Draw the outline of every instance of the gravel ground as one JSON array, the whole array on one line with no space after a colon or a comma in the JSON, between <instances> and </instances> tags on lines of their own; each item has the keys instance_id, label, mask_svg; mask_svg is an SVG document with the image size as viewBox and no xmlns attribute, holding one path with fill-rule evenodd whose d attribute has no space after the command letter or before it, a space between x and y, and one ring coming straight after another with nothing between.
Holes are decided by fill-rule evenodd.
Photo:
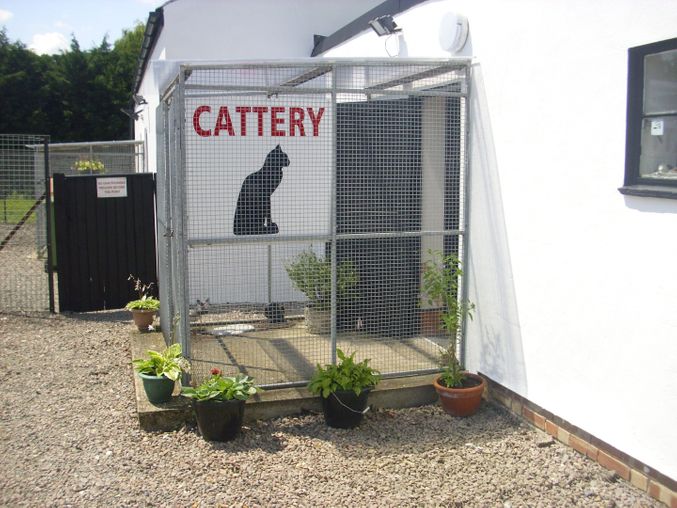
<instances>
[{"instance_id":1,"label":"gravel ground","mask_svg":"<svg viewBox=\"0 0 677 508\"><path fill-rule=\"evenodd\" d=\"M325 426L320 415L311 414L262 422L244 428L242 436L230 443L212 444L201 439L192 427L172 433L146 433L140 430L136 419L128 340L132 327L125 312L102 313L38 318L0 314L0 373L2 400L0 423L0 503L4 506L469 506L658 506L657 502L578 453L555 442L543 447L543 435L496 407L485 403L478 414L468 419L452 419L435 406L370 413L358 430L334 430Z\"/></svg>"},{"instance_id":2,"label":"gravel ground","mask_svg":"<svg viewBox=\"0 0 677 508\"><path fill-rule=\"evenodd\" d=\"M45 259L38 258L36 251L36 228L35 223L25 223L0 252L0 310L9 311L23 310L30 311L49 311L49 302L48 277L45 271ZM0 224L0 241L4 240L14 226L13 224ZM55 297L59 291L55 289ZM54 276L55 284L58 277Z\"/></svg>"}]
</instances>

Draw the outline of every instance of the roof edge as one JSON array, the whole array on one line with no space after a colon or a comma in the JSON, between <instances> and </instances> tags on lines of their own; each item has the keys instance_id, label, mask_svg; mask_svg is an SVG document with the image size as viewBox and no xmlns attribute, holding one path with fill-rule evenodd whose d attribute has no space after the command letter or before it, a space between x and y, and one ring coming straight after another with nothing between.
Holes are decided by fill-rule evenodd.
<instances>
[{"instance_id":1,"label":"roof edge","mask_svg":"<svg viewBox=\"0 0 677 508\"><path fill-rule=\"evenodd\" d=\"M379 16L399 14L411 8L429 0L387 0L368 11L332 34L318 41L310 55L315 57L342 43L364 31L370 28L368 22Z\"/></svg>"},{"instance_id":2,"label":"roof edge","mask_svg":"<svg viewBox=\"0 0 677 508\"><path fill-rule=\"evenodd\" d=\"M151 54L155 47L158 38L164 25L164 16L163 5L150 13L147 22L141 49L138 60L137 69L135 80L132 93L134 94L138 93L142 81L150 59Z\"/></svg>"}]
</instances>

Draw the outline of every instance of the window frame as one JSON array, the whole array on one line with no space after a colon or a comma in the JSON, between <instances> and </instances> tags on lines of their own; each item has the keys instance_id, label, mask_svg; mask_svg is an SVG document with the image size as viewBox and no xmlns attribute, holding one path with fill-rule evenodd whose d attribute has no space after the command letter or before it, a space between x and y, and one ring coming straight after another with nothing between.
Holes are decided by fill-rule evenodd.
<instances>
[{"instance_id":1,"label":"window frame","mask_svg":"<svg viewBox=\"0 0 677 508\"><path fill-rule=\"evenodd\" d=\"M670 198L677 199L677 179L671 180L662 180L640 176L640 165L642 122L643 118L650 115L644 115L643 109L644 95L644 62L646 56L672 50L677 50L677 38L673 38L628 49L628 72L626 130L626 149L624 186L619 189L622 194Z\"/></svg>"}]
</instances>

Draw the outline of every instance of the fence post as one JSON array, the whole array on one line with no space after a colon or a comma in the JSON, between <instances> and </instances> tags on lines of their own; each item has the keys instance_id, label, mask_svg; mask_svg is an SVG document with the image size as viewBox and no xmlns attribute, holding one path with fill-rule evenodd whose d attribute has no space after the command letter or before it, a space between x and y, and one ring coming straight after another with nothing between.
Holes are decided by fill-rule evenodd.
<instances>
[{"instance_id":1,"label":"fence post","mask_svg":"<svg viewBox=\"0 0 677 508\"><path fill-rule=\"evenodd\" d=\"M53 270L52 247L52 212L51 185L49 161L49 136L43 137L44 157L45 193L46 240L47 256L48 287L49 289L49 310L51 314L55 313L55 302L54 293Z\"/></svg>"}]
</instances>

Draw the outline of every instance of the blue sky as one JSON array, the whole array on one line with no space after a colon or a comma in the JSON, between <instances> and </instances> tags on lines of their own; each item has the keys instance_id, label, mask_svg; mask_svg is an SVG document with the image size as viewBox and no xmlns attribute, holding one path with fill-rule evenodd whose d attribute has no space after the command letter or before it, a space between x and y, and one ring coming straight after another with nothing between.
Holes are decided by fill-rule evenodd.
<instances>
[{"instance_id":1,"label":"blue sky","mask_svg":"<svg viewBox=\"0 0 677 508\"><path fill-rule=\"evenodd\" d=\"M55 53L70 46L71 34L74 34L83 50L99 45L105 35L108 34L108 41L112 43L122 35L122 30L132 28L137 21L147 22L148 13L164 3L164 0L0 0L0 26L4 26L11 41L19 40L38 53Z\"/></svg>"}]
</instances>

